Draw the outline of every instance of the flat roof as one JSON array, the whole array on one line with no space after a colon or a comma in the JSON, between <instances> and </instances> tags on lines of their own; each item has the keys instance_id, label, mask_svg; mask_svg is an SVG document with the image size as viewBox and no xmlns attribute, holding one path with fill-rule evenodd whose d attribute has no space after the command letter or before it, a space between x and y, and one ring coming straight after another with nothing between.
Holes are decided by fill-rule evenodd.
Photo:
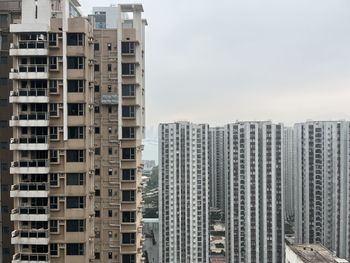
<instances>
[{"instance_id":1,"label":"flat roof","mask_svg":"<svg viewBox=\"0 0 350 263\"><path fill-rule=\"evenodd\" d=\"M348 263L348 261L344 259L341 259L335 256L332 251L331 251L325 247L319 244L292 244L288 245L288 247L305 262L310 263Z\"/></svg>"}]
</instances>

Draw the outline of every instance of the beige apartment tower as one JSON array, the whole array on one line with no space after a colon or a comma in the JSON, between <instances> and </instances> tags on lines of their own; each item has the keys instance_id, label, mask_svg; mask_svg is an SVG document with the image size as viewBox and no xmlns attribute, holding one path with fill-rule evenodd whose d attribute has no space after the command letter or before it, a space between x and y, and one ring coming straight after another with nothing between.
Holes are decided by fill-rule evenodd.
<instances>
[{"instance_id":1,"label":"beige apartment tower","mask_svg":"<svg viewBox=\"0 0 350 263\"><path fill-rule=\"evenodd\" d=\"M13 113L9 124L14 129L10 145L14 157L9 172L14 176L10 194L14 201L14 208L11 212L11 219L14 224L11 241L15 249L12 262L53 263L119 262L123 263L142 262L142 224L141 167L142 140L144 128L144 26L146 22L141 19L142 5L118 5L117 12L118 28L113 30L94 30L94 17L81 17L78 0L22 0L22 17L9 27L14 38L9 53L13 60L13 66L9 75L14 85L9 99L13 106Z\"/></svg>"}]
</instances>

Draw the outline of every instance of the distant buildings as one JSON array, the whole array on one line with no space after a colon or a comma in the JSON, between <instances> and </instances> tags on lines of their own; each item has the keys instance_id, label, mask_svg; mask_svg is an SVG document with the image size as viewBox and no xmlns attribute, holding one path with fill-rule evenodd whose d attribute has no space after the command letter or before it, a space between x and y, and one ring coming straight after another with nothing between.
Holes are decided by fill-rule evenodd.
<instances>
[{"instance_id":1,"label":"distant buildings","mask_svg":"<svg viewBox=\"0 0 350 263\"><path fill-rule=\"evenodd\" d=\"M178 123L160 124L159 129L159 205L160 231L160 255L159 262L168 263L209 263L209 227L208 223L209 205L209 194L208 139L209 128L207 124L195 124L187 122L176 122Z\"/></svg>"},{"instance_id":2,"label":"distant buildings","mask_svg":"<svg viewBox=\"0 0 350 263\"><path fill-rule=\"evenodd\" d=\"M238 122L225 126L225 157L226 191L226 263L236 263L240 262L251 263L278 263L283 262L284 254L284 231L283 198L283 125L269 122Z\"/></svg>"},{"instance_id":3,"label":"distant buildings","mask_svg":"<svg viewBox=\"0 0 350 263\"><path fill-rule=\"evenodd\" d=\"M350 255L350 184L349 176L350 172L350 126L349 122L341 121L332 121L324 122L310 121L304 123L296 124L294 128L294 165L295 191L294 195L295 199L295 238L297 243L321 243L329 249L336 252L338 256L349 259Z\"/></svg>"},{"instance_id":4,"label":"distant buildings","mask_svg":"<svg viewBox=\"0 0 350 263\"><path fill-rule=\"evenodd\" d=\"M142 250L143 250L143 254L145 261L143 262L148 263L159 263L159 219L157 218L144 218L143 221L144 223L143 232L145 239L144 244Z\"/></svg>"},{"instance_id":5,"label":"distant buildings","mask_svg":"<svg viewBox=\"0 0 350 263\"><path fill-rule=\"evenodd\" d=\"M350 263L347 260L336 257L333 252L329 250L323 246L319 244L286 244L285 254L286 256L285 262L288 263Z\"/></svg>"}]
</instances>

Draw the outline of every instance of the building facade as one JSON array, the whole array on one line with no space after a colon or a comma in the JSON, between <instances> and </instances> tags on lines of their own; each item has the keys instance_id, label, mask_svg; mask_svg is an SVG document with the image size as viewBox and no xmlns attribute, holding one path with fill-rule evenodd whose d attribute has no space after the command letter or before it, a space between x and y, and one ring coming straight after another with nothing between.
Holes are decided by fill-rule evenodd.
<instances>
[{"instance_id":1,"label":"building facade","mask_svg":"<svg viewBox=\"0 0 350 263\"><path fill-rule=\"evenodd\" d=\"M225 150L224 143L224 127L214 127L209 129L209 177L210 199L210 208L219 210L220 212L224 213L225 209L225 197L224 162L224 154Z\"/></svg>"},{"instance_id":2,"label":"building facade","mask_svg":"<svg viewBox=\"0 0 350 263\"><path fill-rule=\"evenodd\" d=\"M160 124L159 129L159 212L160 224L159 228L160 236L160 254L159 262L170 263L205 263L209 262L208 257L209 253L208 214L209 205L208 158L208 125L202 124L194 124L186 122L177 122L179 123Z\"/></svg>"},{"instance_id":3,"label":"building facade","mask_svg":"<svg viewBox=\"0 0 350 263\"><path fill-rule=\"evenodd\" d=\"M284 231L283 198L283 125L269 122L238 122L225 126L225 153L226 195L226 263L233 263L243 262L248 263L278 263L284 261Z\"/></svg>"},{"instance_id":4,"label":"building facade","mask_svg":"<svg viewBox=\"0 0 350 263\"><path fill-rule=\"evenodd\" d=\"M320 243L329 249L336 252L339 257L350 259L350 241L349 237L350 229L350 215L349 202L350 198L349 163L350 154L349 141L350 137L349 122L341 121L322 122L312 121L304 123L296 124L294 128L294 136L295 172L294 176L296 180L295 185L295 234L296 242L301 243Z\"/></svg>"},{"instance_id":5,"label":"building facade","mask_svg":"<svg viewBox=\"0 0 350 263\"><path fill-rule=\"evenodd\" d=\"M13 176L13 183L10 193L15 205L11 212L11 219L14 224L11 241L15 249L12 262L119 262L123 263L142 262L142 245L144 240L142 234L142 171L141 158L144 129L144 65L144 28L146 21L141 18L142 5L118 5L117 28L102 32L93 28L94 18L82 17L79 11L79 4L77 0L47 1L26 0L22 2L22 17L10 26L13 39L9 52L14 64L8 77L14 82L9 100L13 107L10 125L13 131L10 145L13 155L10 171Z\"/></svg>"},{"instance_id":6,"label":"building facade","mask_svg":"<svg viewBox=\"0 0 350 263\"><path fill-rule=\"evenodd\" d=\"M295 184L293 168L294 161L293 160L294 155L293 152L293 127L284 127L284 144L283 151L284 155L283 162L284 171L283 169L284 179L284 193L285 207L284 205L285 211L285 217L286 221L293 222L294 218L294 191Z\"/></svg>"}]
</instances>

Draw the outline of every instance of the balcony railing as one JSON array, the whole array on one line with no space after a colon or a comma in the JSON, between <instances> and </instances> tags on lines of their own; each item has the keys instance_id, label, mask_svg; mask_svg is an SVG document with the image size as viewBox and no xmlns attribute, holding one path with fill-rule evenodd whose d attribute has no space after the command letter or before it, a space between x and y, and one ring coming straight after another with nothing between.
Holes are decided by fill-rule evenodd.
<instances>
[{"instance_id":1,"label":"balcony railing","mask_svg":"<svg viewBox=\"0 0 350 263\"><path fill-rule=\"evenodd\" d=\"M16 138L11 138L10 143L13 144L46 144L48 141L48 136L28 136L24 137Z\"/></svg>"},{"instance_id":2,"label":"balcony railing","mask_svg":"<svg viewBox=\"0 0 350 263\"><path fill-rule=\"evenodd\" d=\"M23 261L27 262L38 261L47 261L48 263L49 259L49 255L46 253L39 254L37 253L18 253L13 256L13 261L17 261L19 262Z\"/></svg>"},{"instance_id":3,"label":"balcony railing","mask_svg":"<svg viewBox=\"0 0 350 263\"><path fill-rule=\"evenodd\" d=\"M23 183L12 185L11 188L12 191L48 191L49 187L48 188L48 183L36 183L32 182L34 183Z\"/></svg>"},{"instance_id":4,"label":"balcony railing","mask_svg":"<svg viewBox=\"0 0 350 263\"><path fill-rule=\"evenodd\" d=\"M44 206L43 207L37 206L39 207L20 207L12 209L11 213L13 214L30 215L42 215L50 213L48 207Z\"/></svg>"},{"instance_id":5,"label":"balcony railing","mask_svg":"<svg viewBox=\"0 0 350 263\"><path fill-rule=\"evenodd\" d=\"M13 91L9 94L12 96L47 96L47 89L20 89L17 91Z\"/></svg>"},{"instance_id":6,"label":"balcony railing","mask_svg":"<svg viewBox=\"0 0 350 263\"><path fill-rule=\"evenodd\" d=\"M13 115L12 120L48 120L48 114L45 112L39 112L35 113L25 114L19 114L18 116L14 116Z\"/></svg>"},{"instance_id":7,"label":"balcony railing","mask_svg":"<svg viewBox=\"0 0 350 263\"><path fill-rule=\"evenodd\" d=\"M12 237L27 238L47 238L49 237L49 233L48 230L39 230L34 229L30 230L16 230L12 232Z\"/></svg>"},{"instance_id":8,"label":"balcony railing","mask_svg":"<svg viewBox=\"0 0 350 263\"><path fill-rule=\"evenodd\" d=\"M11 167L48 167L49 165L49 160L45 159L39 159L37 160L27 160L15 161L11 163Z\"/></svg>"},{"instance_id":9,"label":"balcony railing","mask_svg":"<svg viewBox=\"0 0 350 263\"><path fill-rule=\"evenodd\" d=\"M45 64L21 64L23 65L19 65L19 72L48 72L48 66Z\"/></svg>"},{"instance_id":10,"label":"balcony railing","mask_svg":"<svg viewBox=\"0 0 350 263\"><path fill-rule=\"evenodd\" d=\"M11 45L11 48L18 49L42 49L47 48L47 42L45 41L27 40L19 40L18 43L18 45L16 44Z\"/></svg>"}]
</instances>

